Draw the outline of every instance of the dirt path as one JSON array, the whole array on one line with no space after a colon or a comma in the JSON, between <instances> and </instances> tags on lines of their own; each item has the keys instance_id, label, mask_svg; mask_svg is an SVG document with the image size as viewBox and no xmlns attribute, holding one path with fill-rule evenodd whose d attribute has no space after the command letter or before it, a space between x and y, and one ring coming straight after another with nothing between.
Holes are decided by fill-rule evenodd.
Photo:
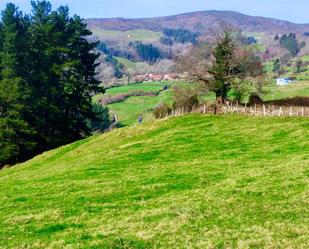
<instances>
[{"instance_id":1,"label":"dirt path","mask_svg":"<svg viewBox=\"0 0 309 249\"><path fill-rule=\"evenodd\" d=\"M115 128L116 128L116 127L118 123L118 115L113 111L109 110L110 112L111 114L112 112L114 122L109 126L109 130L111 130Z\"/></svg>"}]
</instances>

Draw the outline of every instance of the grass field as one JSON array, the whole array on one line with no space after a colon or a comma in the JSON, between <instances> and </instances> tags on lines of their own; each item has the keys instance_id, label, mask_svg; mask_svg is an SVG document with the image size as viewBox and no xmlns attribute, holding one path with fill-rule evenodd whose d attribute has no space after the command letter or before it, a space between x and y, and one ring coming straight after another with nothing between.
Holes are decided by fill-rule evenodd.
<instances>
[{"instance_id":1,"label":"grass field","mask_svg":"<svg viewBox=\"0 0 309 249\"><path fill-rule=\"evenodd\" d=\"M171 104L172 98L171 88L170 88L160 93L158 96L144 96L130 97L122 102L112 104L108 105L108 108L117 113L120 121L120 126L132 125L136 123L139 114L141 114L146 118L152 115L153 108L157 105L163 102ZM156 92L160 91L166 86L171 87L174 83L166 81L160 82L146 82L133 84L117 87L107 89L105 95L115 95L123 93L127 93L135 91ZM97 101L104 95L100 94L94 97L93 100Z\"/></svg>"},{"instance_id":2,"label":"grass field","mask_svg":"<svg viewBox=\"0 0 309 249\"><path fill-rule=\"evenodd\" d=\"M309 121L305 119L246 117L238 116L210 116L190 115L128 128L119 129L107 134L92 137L46 153L21 165L0 171L0 248L140 248L309 248Z\"/></svg>"},{"instance_id":3,"label":"grass field","mask_svg":"<svg viewBox=\"0 0 309 249\"><path fill-rule=\"evenodd\" d=\"M160 103L168 103L171 107L172 101L172 94L171 90L173 85L179 85L185 87L190 87L195 85L180 81L178 82L147 82L132 84L124 86L110 88L106 90L106 95L114 95L122 93L127 93L131 91L136 91L140 90L148 92L156 92L162 89L166 84L172 87L156 96L152 97L151 96L131 97L122 102L111 104L107 106L119 115L120 125L128 126L136 123L138 115L142 113L145 118L151 116L153 107ZM309 96L309 81L301 81L285 86L276 86L275 82L272 82L265 87L265 94L262 96L264 100L272 100L292 97L301 96ZM215 96L211 93L205 96L205 100L214 100ZM94 101L96 101L104 95L98 95L94 97Z\"/></svg>"},{"instance_id":4,"label":"grass field","mask_svg":"<svg viewBox=\"0 0 309 249\"><path fill-rule=\"evenodd\" d=\"M103 94L99 94L95 96L94 96L93 100L96 101L100 99L104 95L111 95L111 96L123 93L127 93L137 91L153 92L157 92L163 89L164 86L169 86L173 83L167 81L163 81L161 82L147 82L137 83L126 85L114 87L106 89L106 92Z\"/></svg>"},{"instance_id":5,"label":"grass field","mask_svg":"<svg viewBox=\"0 0 309 249\"><path fill-rule=\"evenodd\" d=\"M124 58L118 57L113 57L116 58L118 62L124 65L126 69L132 69L134 70L140 68L146 68L150 66L150 65L145 62L134 62Z\"/></svg>"},{"instance_id":6,"label":"grass field","mask_svg":"<svg viewBox=\"0 0 309 249\"><path fill-rule=\"evenodd\" d=\"M121 93L128 93L134 91L156 92L162 90L165 85L171 85L171 82L167 82L161 81L163 82L147 82L132 84L119 87L116 87L110 88L106 90L106 94L111 95L113 95Z\"/></svg>"},{"instance_id":7,"label":"grass field","mask_svg":"<svg viewBox=\"0 0 309 249\"><path fill-rule=\"evenodd\" d=\"M266 94L263 97L264 100L272 100L279 99L290 98L298 96L309 96L309 81L297 81L299 82L292 83L286 86L276 86L275 82L265 87Z\"/></svg>"},{"instance_id":8,"label":"grass field","mask_svg":"<svg viewBox=\"0 0 309 249\"><path fill-rule=\"evenodd\" d=\"M171 90L166 91L162 92L157 96L145 96L131 97L126 100L125 101L108 105L109 109L117 113L120 122L120 126L127 126L132 125L137 123L137 119L140 113L146 119L152 116L153 108L157 105L161 103L171 103Z\"/></svg>"},{"instance_id":9,"label":"grass field","mask_svg":"<svg viewBox=\"0 0 309 249\"><path fill-rule=\"evenodd\" d=\"M153 31L140 29L127 31L106 30L98 29L93 29L94 34L100 39L103 40L116 39L128 41L135 41L152 42L159 41L160 37L162 36L162 32L155 32Z\"/></svg>"}]
</instances>

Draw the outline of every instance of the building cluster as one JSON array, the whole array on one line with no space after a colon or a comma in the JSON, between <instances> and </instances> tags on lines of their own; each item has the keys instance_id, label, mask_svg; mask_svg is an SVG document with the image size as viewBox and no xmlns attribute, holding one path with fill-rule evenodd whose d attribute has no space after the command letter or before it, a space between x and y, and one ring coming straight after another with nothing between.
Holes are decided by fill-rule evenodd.
<instances>
[{"instance_id":1,"label":"building cluster","mask_svg":"<svg viewBox=\"0 0 309 249\"><path fill-rule=\"evenodd\" d=\"M169 73L171 74L151 74L137 75L133 77L133 81L136 82L148 82L146 81L152 82L165 81L163 80L169 81L176 80L178 79L178 75L173 73Z\"/></svg>"},{"instance_id":2,"label":"building cluster","mask_svg":"<svg viewBox=\"0 0 309 249\"><path fill-rule=\"evenodd\" d=\"M291 77L287 78L277 78L276 83L279 87L280 86L288 85L295 82L296 80L295 78Z\"/></svg>"}]
</instances>

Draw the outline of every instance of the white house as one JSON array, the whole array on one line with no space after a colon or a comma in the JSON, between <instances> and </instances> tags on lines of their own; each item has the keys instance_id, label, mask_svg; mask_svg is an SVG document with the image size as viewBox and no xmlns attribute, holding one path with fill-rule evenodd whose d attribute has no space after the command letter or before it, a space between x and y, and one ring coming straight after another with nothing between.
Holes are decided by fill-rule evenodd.
<instances>
[{"instance_id":1,"label":"white house","mask_svg":"<svg viewBox=\"0 0 309 249\"><path fill-rule=\"evenodd\" d=\"M283 85L287 85L293 82L294 82L294 80L290 78L277 78L277 85L282 86Z\"/></svg>"}]
</instances>

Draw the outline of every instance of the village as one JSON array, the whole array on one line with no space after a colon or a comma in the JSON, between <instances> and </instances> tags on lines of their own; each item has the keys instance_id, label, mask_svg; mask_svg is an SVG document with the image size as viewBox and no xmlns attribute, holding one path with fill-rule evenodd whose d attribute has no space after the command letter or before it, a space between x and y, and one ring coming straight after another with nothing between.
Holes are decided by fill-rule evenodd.
<instances>
[{"instance_id":1,"label":"village","mask_svg":"<svg viewBox=\"0 0 309 249\"><path fill-rule=\"evenodd\" d=\"M137 75L133 77L133 81L137 83L144 82L152 82L169 81L174 81L178 79L179 79L179 75L175 73L165 74L153 74L149 73L151 74Z\"/></svg>"}]
</instances>

